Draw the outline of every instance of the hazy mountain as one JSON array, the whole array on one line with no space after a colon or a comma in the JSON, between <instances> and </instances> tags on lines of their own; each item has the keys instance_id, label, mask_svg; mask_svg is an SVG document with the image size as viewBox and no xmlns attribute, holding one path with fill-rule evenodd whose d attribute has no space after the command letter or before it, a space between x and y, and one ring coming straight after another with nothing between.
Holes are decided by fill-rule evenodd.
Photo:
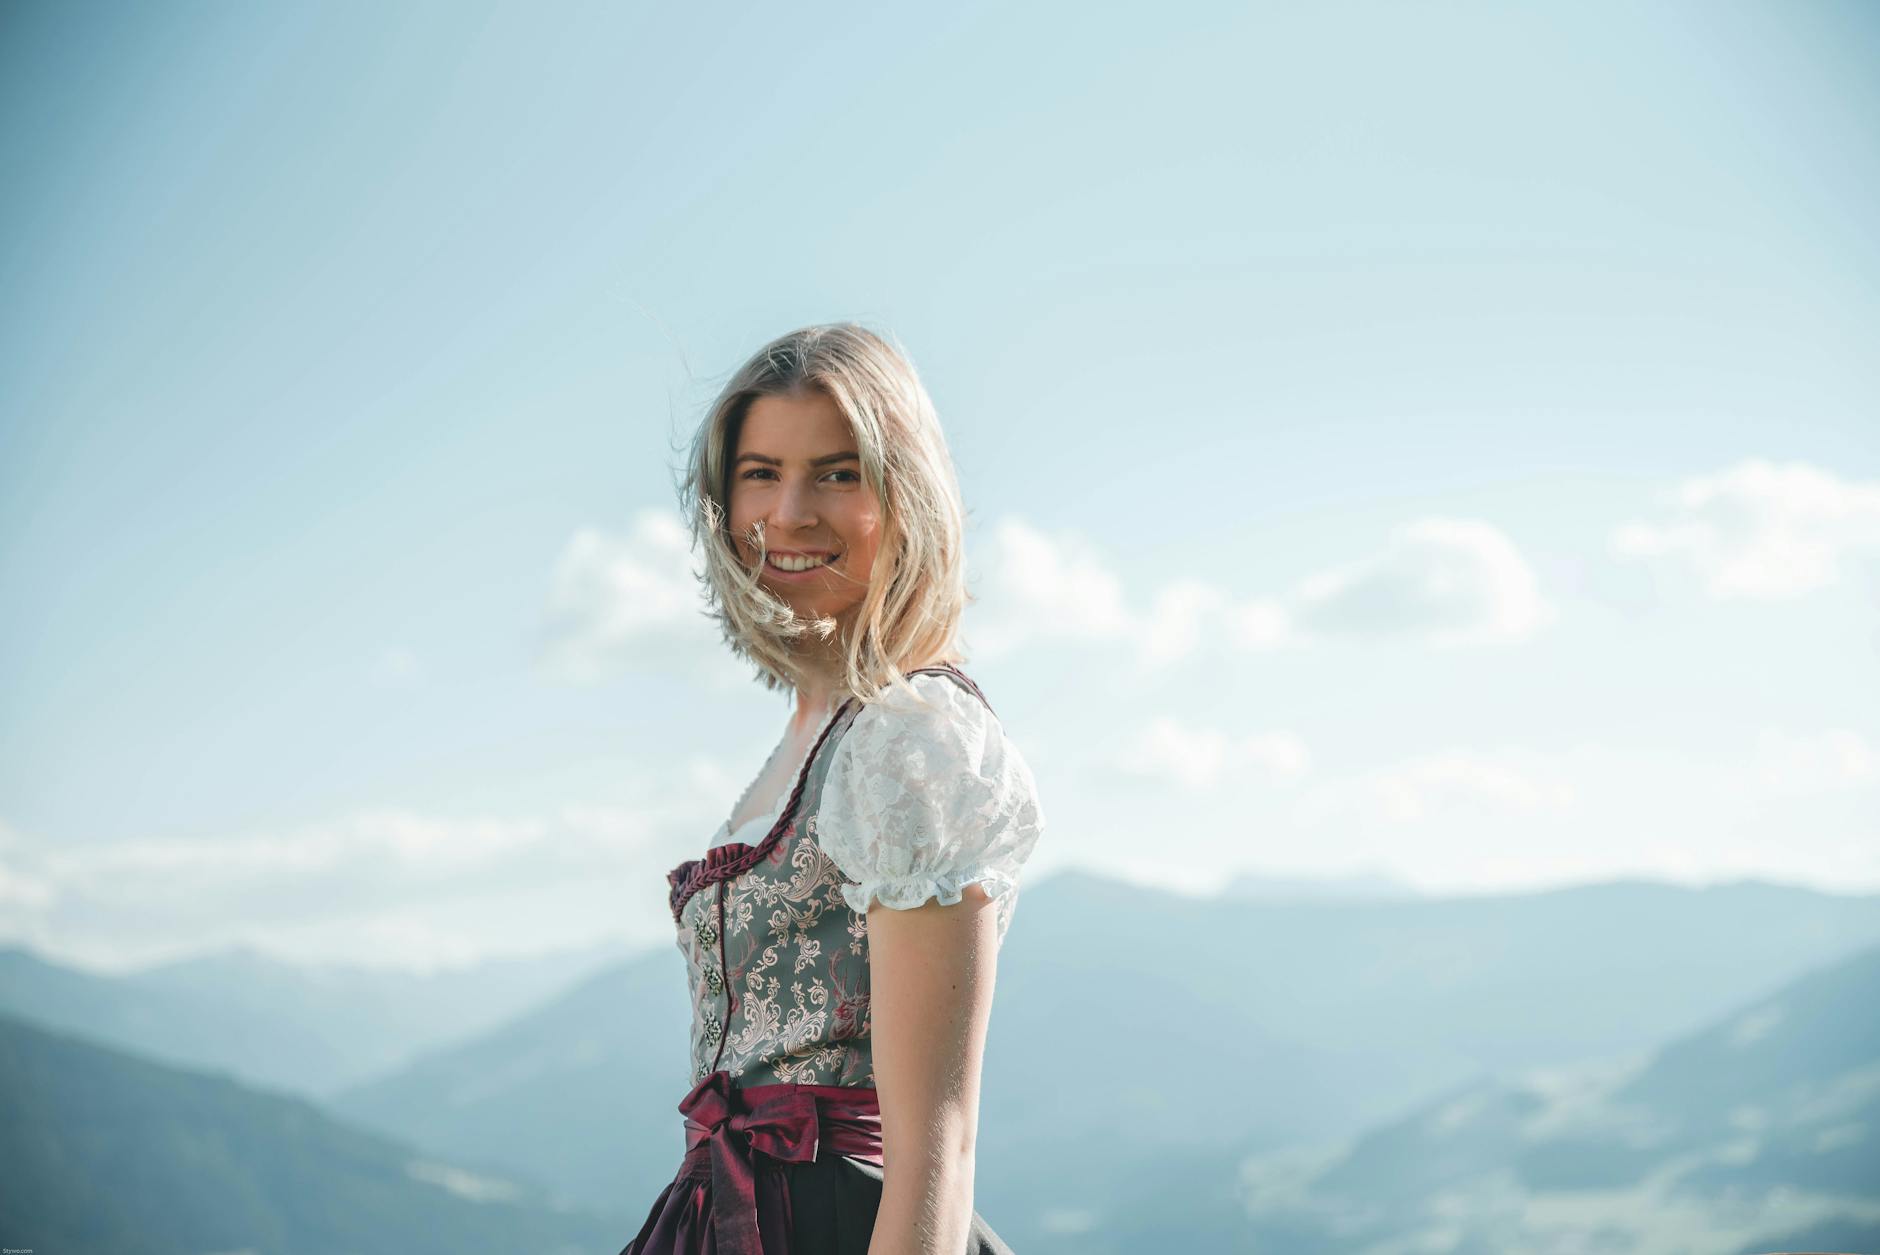
<instances>
[{"instance_id":1,"label":"hazy mountain","mask_svg":"<svg viewBox=\"0 0 1880 1255\"><path fill-rule=\"evenodd\" d=\"M1346 1144L1256 1156L1237 1166L1223 1162L1196 1190L1212 1202L1203 1221L1143 1214L1066 1251L1136 1251L1130 1235L1151 1232L1174 1248L1350 1253L1440 1249L1464 1252L1648 1251L1664 1255L1793 1250L1880 1251L1880 946L1809 974L1634 1063L1540 1072L1466 1085ZM1231 1246L1218 1246L1226 1214L1244 1218Z\"/></svg>"},{"instance_id":2,"label":"hazy mountain","mask_svg":"<svg viewBox=\"0 0 1880 1255\"><path fill-rule=\"evenodd\" d=\"M1880 901L1757 884L1706 889L1627 883L1494 898L1253 902L1183 897L1074 872L1030 885L1002 957L983 1088L977 1205L1016 1245L1053 1232L1063 1238L1169 1164L1226 1162L1250 1151L1355 1134L1486 1072L1624 1057L1655 1046L1812 967L1880 939ZM482 1040L425 1059L339 1099L342 1112L427 1146L545 1173L570 1198L595 1208L642 1208L676 1167L680 1144L677 1102L686 1090L684 973L676 947L626 965Z\"/></svg>"},{"instance_id":3,"label":"hazy mountain","mask_svg":"<svg viewBox=\"0 0 1880 1255\"><path fill-rule=\"evenodd\" d=\"M1002 955L987 1084L1021 1111L1067 1085L1105 1091L1134 1114L1135 1135L1173 1142L1192 1137L1181 1082L1183 1066L1203 1066L1221 1080L1219 1142L1254 1129L1288 1142L1356 1131L1420 1099L1488 1071L1610 1057L1648 1048L1814 966L1880 940L1880 896L1844 897L1755 883L1701 889L1628 882L1502 896L1388 901L1236 901L1190 898L1072 872L1029 888ZM1065 1116L1038 1106L1058 1131Z\"/></svg>"},{"instance_id":4,"label":"hazy mountain","mask_svg":"<svg viewBox=\"0 0 1880 1255\"><path fill-rule=\"evenodd\" d=\"M688 1001L682 958L674 949L634 960L589 979L544 1007L470 1043L437 1052L420 1062L335 1096L331 1108L346 1119L484 1162L510 1165L550 1182L554 1199L604 1210L644 1211L660 1187L672 1178L683 1152L683 1119L676 1106L692 1085L686 1053Z\"/></svg>"},{"instance_id":5,"label":"hazy mountain","mask_svg":"<svg viewBox=\"0 0 1880 1255\"><path fill-rule=\"evenodd\" d=\"M1701 890L1635 883L1468 899L1192 898L1072 872L1031 885L1003 954L983 1093L976 1205L1012 1242L1039 1255L1117 1249L1348 1251L1382 1233L1432 1235L1450 1210L1469 1218L1467 1250L1550 1250L1547 1225L1578 1235L1576 1207L1603 1218L1621 1249L1677 1250L1634 1239L1699 1232L1733 1241L1786 1231L1791 1245L1847 1246L1832 1181L1866 1171L1873 1055L1866 1038L1817 1032L1834 998L1875 1000L1844 980L1813 1001L1775 995L1800 974L1880 940L1880 900L1749 883ZM676 1104L687 1088L684 971L675 947L593 974L485 1032L440 1048L335 1096L334 1112L397 1140L337 1124L304 1103L66 1043L8 1047L8 1149L50 1248L134 1250L72 1226L126 1224L184 1190L183 1214L209 1223L222 1208L285 1232L301 1219L276 1217L267 1136L306 1133L322 1150L288 1149L291 1181L305 1156L318 1190L392 1234L440 1203L413 1183L401 1141L464 1174L432 1173L473 1191L483 1178L526 1219L574 1202L603 1217L588 1250L619 1249L677 1164L683 1140ZM364 985L295 985L264 964L208 962L117 981L78 978L15 954L0 966L0 990L127 1036L176 1034L193 1007L204 1038L237 1026L252 1036L190 1047L220 1058L263 1049L320 1016L359 1026L380 1012L346 1006ZM139 1137L159 1140L155 1189L126 1164ZM1774 1042L1752 1086L1730 1036ZM189 1231L197 1250L290 1249ZM134 1097L154 1075L187 1104ZM1763 1191L1730 1221L1730 1190ZM552 1250L553 1241L519 1237L507 1249ZM168 1178L206 1163L200 1187ZM113 1190L109 1207L82 1206L99 1187ZM88 1080L104 1057L117 1081ZM314 1243L366 1249L347 1234ZM1786 1171L1792 1197L1767 1190ZM1780 1216L1769 1198L1801 1200Z\"/></svg>"},{"instance_id":6,"label":"hazy mountain","mask_svg":"<svg viewBox=\"0 0 1880 1255\"><path fill-rule=\"evenodd\" d=\"M8 1016L0 1016L0 1227L10 1246L46 1252L108 1252L112 1255L175 1255L241 1251L262 1255L375 1255L461 1255L465 1251L569 1253L616 1251L632 1234L619 1219L553 1210L531 1186L413 1151L400 1143L340 1125L307 1101L145 1060Z\"/></svg>"},{"instance_id":7,"label":"hazy mountain","mask_svg":"<svg viewBox=\"0 0 1880 1255\"><path fill-rule=\"evenodd\" d=\"M1219 901L1153 892L1074 872L1028 890L1002 957L982 1109L979 1203L1014 1245L1071 1252L1081 1227L1118 1214L1116 1200L1179 1197L1188 1176L1158 1168L1353 1135L1483 1074L1633 1057L1817 966L1880 940L1880 897L1846 897L1752 882L1701 889L1628 882L1502 896L1392 901ZM1166 1187L1148 1198L1132 1193L1145 1181Z\"/></svg>"},{"instance_id":8,"label":"hazy mountain","mask_svg":"<svg viewBox=\"0 0 1880 1255\"><path fill-rule=\"evenodd\" d=\"M1421 897L1423 892L1408 882L1386 874L1368 873L1321 877L1285 877L1248 873L1234 877L1220 891L1219 896L1228 899L1376 899Z\"/></svg>"},{"instance_id":9,"label":"hazy mountain","mask_svg":"<svg viewBox=\"0 0 1880 1255\"><path fill-rule=\"evenodd\" d=\"M51 962L21 947L0 948L0 1011L181 1066L224 1071L253 1083L317 1097L398 1065L418 1053L486 1030L565 991L573 982L624 957L624 946L612 942L534 958L498 960L430 975L334 965L303 965L281 962L244 947L170 963L126 975L102 975Z\"/></svg>"}]
</instances>

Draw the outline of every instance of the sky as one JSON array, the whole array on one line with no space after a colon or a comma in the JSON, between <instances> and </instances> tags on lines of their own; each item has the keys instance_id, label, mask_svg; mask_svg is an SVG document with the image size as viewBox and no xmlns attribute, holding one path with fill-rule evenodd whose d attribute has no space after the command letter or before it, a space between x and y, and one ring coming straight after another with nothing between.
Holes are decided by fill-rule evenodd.
<instances>
[{"instance_id":1,"label":"sky","mask_svg":"<svg viewBox=\"0 0 1880 1255\"><path fill-rule=\"evenodd\" d=\"M782 731L791 707L736 664L701 611L673 485L715 390L762 343L799 325L852 318L898 338L936 399L969 510L968 663L1035 777L1046 825L1025 882L1074 868L1199 895L1243 876L1391 876L1429 894L1517 893L1623 877L1702 885L1754 877L1838 892L1880 892L1880 74L1880 12L1865 3L1034 6L10 3L0 25L0 938L103 971L244 943L286 958L425 968L590 944L670 945L664 872L702 850Z\"/></svg>"}]
</instances>

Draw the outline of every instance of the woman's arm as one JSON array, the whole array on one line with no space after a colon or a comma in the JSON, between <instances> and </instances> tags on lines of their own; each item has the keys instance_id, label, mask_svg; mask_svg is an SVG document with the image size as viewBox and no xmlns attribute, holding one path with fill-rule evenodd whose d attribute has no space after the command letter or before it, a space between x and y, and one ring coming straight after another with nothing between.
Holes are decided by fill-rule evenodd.
<instances>
[{"instance_id":1,"label":"woman's arm","mask_svg":"<svg viewBox=\"0 0 1880 1255\"><path fill-rule=\"evenodd\" d=\"M956 1255L965 1249L973 1210L973 1182L981 1065L994 991L997 943L996 911L979 883L966 885L960 903L944 905L932 900L909 910L876 907L868 912L872 1052L882 1121L884 1185L868 1255Z\"/></svg>"}]
</instances>

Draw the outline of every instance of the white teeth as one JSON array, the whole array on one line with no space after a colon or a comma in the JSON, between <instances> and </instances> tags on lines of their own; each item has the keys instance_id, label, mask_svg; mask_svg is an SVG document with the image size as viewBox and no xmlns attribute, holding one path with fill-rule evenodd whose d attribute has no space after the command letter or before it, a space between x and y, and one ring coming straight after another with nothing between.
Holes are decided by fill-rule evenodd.
<instances>
[{"instance_id":1,"label":"white teeth","mask_svg":"<svg viewBox=\"0 0 1880 1255\"><path fill-rule=\"evenodd\" d=\"M783 570L793 572L805 571L828 563L831 559L827 557L807 557L771 554L768 559L770 563Z\"/></svg>"}]
</instances>

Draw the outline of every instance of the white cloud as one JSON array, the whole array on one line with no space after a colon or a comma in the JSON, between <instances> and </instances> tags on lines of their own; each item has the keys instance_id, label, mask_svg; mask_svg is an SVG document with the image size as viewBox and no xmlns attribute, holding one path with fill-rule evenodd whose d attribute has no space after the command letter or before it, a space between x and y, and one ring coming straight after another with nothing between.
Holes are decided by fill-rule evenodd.
<instances>
[{"instance_id":1,"label":"white cloud","mask_svg":"<svg viewBox=\"0 0 1880 1255\"><path fill-rule=\"evenodd\" d=\"M1762 787L1771 794L1781 796L1810 795L1869 785L1880 779L1880 752L1865 738L1851 729L1832 729L1806 734L1797 734L1778 729L1766 729L1758 735L1755 753L1755 773Z\"/></svg>"},{"instance_id":2,"label":"white cloud","mask_svg":"<svg viewBox=\"0 0 1880 1255\"><path fill-rule=\"evenodd\" d=\"M294 897L316 882L326 886L318 895L336 903L350 896L365 901L399 893L425 893L478 877L545 873L552 867L578 867L598 861L614 862L646 836L643 825L624 812L611 817L586 809L571 809L552 816L436 816L393 807L361 811L332 821L230 837L167 837L61 849L47 853L41 866L65 893L98 904L133 904L172 894L192 911L220 898L295 888Z\"/></svg>"},{"instance_id":3,"label":"white cloud","mask_svg":"<svg viewBox=\"0 0 1880 1255\"><path fill-rule=\"evenodd\" d=\"M1668 559L1686 562L1699 574L1706 592L1715 599L1789 599L1830 585L1839 579L1845 559L1880 550L1880 482L1855 483L1800 462L1781 464L1751 458L1716 474L1692 478L1661 495L1673 517L1659 523L1629 522L1613 530L1610 549L1620 559Z\"/></svg>"},{"instance_id":4,"label":"white cloud","mask_svg":"<svg viewBox=\"0 0 1880 1255\"><path fill-rule=\"evenodd\" d=\"M27 864L31 857L30 844L24 834L4 822L0 822L0 909L21 914L45 910L51 906L57 897L57 890L49 880L29 869Z\"/></svg>"},{"instance_id":5,"label":"white cloud","mask_svg":"<svg viewBox=\"0 0 1880 1255\"><path fill-rule=\"evenodd\" d=\"M1236 737L1215 730L1188 725L1168 716L1153 718L1118 755L1113 765L1124 774L1171 783L1193 791L1250 775L1285 778L1301 775L1310 768L1310 755L1302 739L1294 733L1279 731Z\"/></svg>"},{"instance_id":6,"label":"white cloud","mask_svg":"<svg viewBox=\"0 0 1880 1255\"><path fill-rule=\"evenodd\" d=\"M653 945L669 935L665 875L679 861L702 853L734 781L730 768L717 760L694 758L672 767L645 767L623 801L567 804L542 813L442 815L403 808L374 808L311 824L230 834L151 838L109 843L55 842L0 828L0 904L6 908L0 935L74 958L115 967L242 941L281 955L423 965L497 953L524 953L610 934Z\"/></svg>"},{"instance_id":7,"label":"white cloud","mask_svg":"<svg viewBox=\"0 0 1880 1255\"><path fill-rule=\"evenodd\" d=\"M1298 794L1268 799L1283 810L1264 826L1324 863L1339 859L1390 863L1425 884L1491 888L1641 876L1700 883L1745 876L1869 893L1880 881L1880 840L1876 840L1873 799L1880 777L1873 741L1842 729L1810 734L1767 733L1733 753L1704 753L1670 742L1641 753L1635 741L1590 741L1546 752L1516 747L1441 750L1349 772L1336 768L1315 772Z\"/></svg>"},{"instance_id":8,"label":"white cloud","mask_svg":"<svg viewBox=\"0 0 1880 1255\"><path fill-rule=\"evenodd\" d=\"M1192 653L1203 640L1210 624L1225 611L1229 599L1222 590L1197 580L1183 579L1166 584L1156 593L1153 605L1139 629L1138 637L1144 660L1152 666L1173 661Z\"/></svg>"},{"instance_id":9,"label":"white cloud","mask_svg":"<svg viewBox=\"0 0 1880 1255\"><path fill-rule=\"evenodd\" d=\"M1253 651L1356 636L1417 638L1437 646L1517 639L1552 619L1532 571L1510 540L1491 525L1473 520L1423 519L1403 527L1377 555L1311 576L1289 596L1237 600L1224 586L1187 576L1168 580L1133 599L1115 567L1094 541L1070 529L1047 530L1008 516L972 555L965 636L976 657L994 659L1036 646L1067 642L1116 645L1149 669L1175 662L1217 642ZM566 544L552 572L544 663L558 678L589 684L629 668L656 665L684 670L711 683L735 683L727 652L706 613L687 534L680 521L664 511L645 511L625 537L583 527Z\"/></svg>"},{"instance_id":10,"label":"white cloud","mask_svg":"<svg viewBox=\"0 0 1880 1255\"><path fill-rule=\"evenodd\" d=\"M731 660L707 614L687 531L681 520L665 510L644 510L636 518L625 537L593 527L584 527L571 536L553 565L541 662L553 677L575 683L595 683L630 668L656 667L686 671L712 682L722 681Z\"/></svg>"},{"instance_id":11,"label":"white cloud","mask_svg":"<svg viewBox=\"0 0 1880 1255\"><path fill-rule=\"evenodd\" d=\"M1047 533L1013 517L998 524L985 550L984 561L969 567L969 588L979 600L970 611L965 631L976 652L992 658L1035 642L1056 640L1129 641L1142 631L1137 618L1125 607L1122 583L1087 540L1069 531Z\"/></svg>"},{"instance_id":12,"label":"white cloud","mask_svg":"<svg viewBox=\"0 0 1880 1255\"><path fill-rule=\"evenodd\" d=\"M1302 797L1294 815L1305 823L1322 824L1335 817L1347 817L1361 824L1418 824L1464 813L1516 816L1563 811L1575 804L1575 790L1565 777L1525 755L1442 750L1342 778Z\"/></svg>"},{"instance_id":13,"label":"white cloud","mask_svg":"<svg viewBox=\"0 0 1880 1255\"><path fill-rule=\"evenodd\" d=\"M1555 613L1542 597L1534 572L1507 536L1488 523L1468 519L1427 518L1406 525L1390 538L1383 552L1315 575L1303 582L1285 607L1293 635L1304 638L1411 637L1438 646L1482 644L1522 639L1554 620Z\"/></svg>"},{"instance_id":14,"label":"white cloud","mask_svg":"<svg viewBox=\"0 0 1880 1255\"><path fill-rule=\"evenodd\" d=\"M984 576L974 573L977 601L966 626L969 641L980 655L996 656L1054 640L1115 643L1152 668L1187 656L1216 640L1249 651L1356 637L1417 639L1436 646L1477 644L1519 639L1550 623L1555 613L1542 597L1533 571L1507 536L1486 522L1431 517L1410 523L1389 539L1383 552L1309 577L1289 595L1239 599L1219 585L1189 577L1168 581L1144 594L1147 610L1136 609L1119 575L1092 541L1071 531L1046 532L1010 517L996 527L985 548Z\"/></svg>"},{"instance_id":15,"label":"white cloud","mask_svg":"<svg viewBox=\"0 0 1880 1255\"><path fill-rule=\"evenodd\" d=\"M1274 649L1297 642L1290 616L1282 604L1271 601L1249 601L1232 608L1227 615L1227 635L1231 642L1243 649L1257 651Z\"/></svg>"}]
</instances>

